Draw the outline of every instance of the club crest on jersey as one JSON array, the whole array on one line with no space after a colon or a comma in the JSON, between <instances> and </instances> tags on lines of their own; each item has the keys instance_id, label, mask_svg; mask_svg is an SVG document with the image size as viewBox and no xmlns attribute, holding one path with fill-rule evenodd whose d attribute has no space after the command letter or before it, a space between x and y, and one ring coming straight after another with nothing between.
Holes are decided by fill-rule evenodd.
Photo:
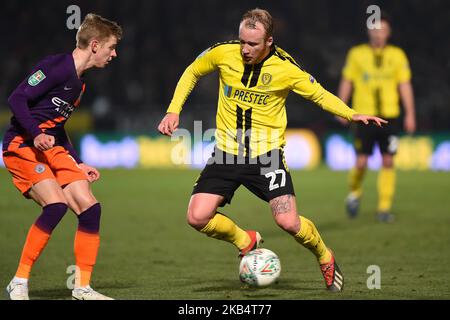
<instances>
[{"instance_id":1,"label":"club crest on jersey","mask_svg":"<svg viewBox=\"0 0 450 320\"><path fill-rule=\"evenodd\" d=\"M272 79L272 75L268 73L263 73L261 78L262 82L264 85L268 85L271 81Z\"/></svg>"},{"instance_id":2,"label":"club crest on jersey","mask_svg":"<svg viewBox=\"0 0 450 320\"><path fill-rule=\"evenodd\" d=\"M45 166L42 164L37 164L35 167L35 172L39 174L43 173L45 170Z\"/></svg>"},{"instance_id":3,"label":"club crest on jersey","mask_svg":"<svg viewBox=\"0 0 450 320\"><path fill-rule=\"evenodd\" d=\"M34 86L38 85L41 82L46 78L45 74L40 70L39 70L34 73L34 74L29 77L28 82L29 85Z\"/></svg>"},{"instance_id":4,"label":"club crest on jersey","mask_svg":"<svg viewBox=\"0 0 450 320\"><path fill-rule=\"evenodd\" d=\"M315 78L311 75L310 75L309 79L311 83L314 83L315 82Z\"/></svg>"}]
</instances>

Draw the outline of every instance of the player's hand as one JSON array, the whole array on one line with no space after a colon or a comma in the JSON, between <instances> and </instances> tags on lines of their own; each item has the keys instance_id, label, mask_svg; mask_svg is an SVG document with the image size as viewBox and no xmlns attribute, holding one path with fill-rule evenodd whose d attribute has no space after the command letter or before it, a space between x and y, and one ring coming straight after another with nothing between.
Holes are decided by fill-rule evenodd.
<instances>
[{"instance_id":1,"label":"player's hand","mask_svg":"<svg viewBox=\"0 0 450 320\"><path fill-rule=\"evenodd\" d=\"M372 122L379 127L382 127L382 124L386 124L389 122L381 118L374 116L363 115L359 114L356 114L352 116L352 121L358 122L358 121L362 122L367 125L368 124L371 122Z\"/></svg>"},{"instance_id":2,"label":"player's hand","mask_svg":"<svg viewBox=\"0 0 450 320\"><path fill-rule=\"evenodd\" d=\"M413 134L416 130L416 123L414 115L406 115L404 119L404 130L409 134Z\"/></svg>"},{"instance_id":3,"label":"player's hand","mask_svg":"<svg viewBox=\"0 0 450 320\"><path fill-rule=\"evenodd\" d=\"M79 166L81 170L85 173L87 177L89 182L92 183L100 179L100 175L99 171L95 168L87 165L83 163L81 163L77 166Z\"/></svg>"},{"instance_id":4,"label":"player's hand","mask_svg":"<svg viewBox=\"0 0 450 320\"><path fill-rule=\"evenodd\" d=\"M53 147L55 143L55 137L50 135L44 134L46 133L42 133L37 136L34 139L33 143L36 148L40 151L45 151L50 149L53 148Z\"/></svg>"},{"instance_id":5,"label":"player's hand","mask_svg":"<svg viewBox=\"0 0 450 320\"><path fill-rule=\"evenodd\" d=\"M339 116L337 116L335 117L338 122L342 125L344 126L348 126L350 122L350 121L346 119Z\"/></svg>"},{"instance_id":6,"label":"player's hand","mask_svg":"<svg viewBox=\"0 0 450 320\"><path fill-rule=\"evenodd\" d=\"M179 122L179 115L175 113L167 113L165 117L163 118L158 127L158 129L160 133L168 136L172 136L172 133L178 128Z\"/></svg>"}]
</instances>

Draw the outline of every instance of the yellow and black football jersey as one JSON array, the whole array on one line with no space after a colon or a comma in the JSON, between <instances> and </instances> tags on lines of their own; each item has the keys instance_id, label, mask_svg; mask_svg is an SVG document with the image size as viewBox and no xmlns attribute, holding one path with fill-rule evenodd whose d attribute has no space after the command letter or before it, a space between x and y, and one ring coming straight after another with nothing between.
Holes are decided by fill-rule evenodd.
<instances>
[{"instance_id":1,"label":"yellow and black football jersey","mask_svg":"<svg viewBox=\"0 0 450 320\"><path fill-rule=\"evenodd\" d=\"M249 157L254 157L264 154L273 149L282 148L285 143L285 131L287 123L285 104L288 94L291 90L307 99L311 100L326 110L350 120L356 112L347 106L338 98L326 90L309 74L303 70L291 56L275 45L268 56L260 63L252 65L244 64L241 54L239 40L214 45L199 55L196 59L184 72L178 83L172 100L167 112L180 113L183 105L199 78L215 70L219 70L219 88L218 107L216 119L217 127L215 136L218 148L228 153Z\"/></svg>"},{"instance_id":2,"label":"yellow and black football jersey","mask_svg":"<svg viewBox=\"0 0 450 320\"><path fill-rule=\"evenodd\" d=\"M352 107L359 113L384 117L387 118L397 118L400 114L398 84L411 80L411 73L407 57L402 49L395 46L389 45L381 49L374 49L367 44L364 44L353 47L348 53L345 66L343 70L343 77L348 80L352 81L353 85Z\"/></svg>"}]
</instances>

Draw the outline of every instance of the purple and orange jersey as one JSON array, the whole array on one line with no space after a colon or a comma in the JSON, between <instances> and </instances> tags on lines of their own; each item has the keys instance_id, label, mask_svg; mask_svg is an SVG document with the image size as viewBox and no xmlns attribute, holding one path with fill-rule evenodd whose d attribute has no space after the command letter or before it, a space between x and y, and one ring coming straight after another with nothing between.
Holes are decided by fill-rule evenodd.
<instances>
[{"instance_id":1,"label":"purple and orange jersey","mask_svg":"<svg viewBox=\"0 0 450 320\"><path fill-rule=\"evenodd\" d=\"M42 132L55 137L55 146L63 146L78 163L82 162L70 142L64 128L65 123L79 103L86 88L83 80L78 77L72 54L60 54L47 57L43 60L32 70L31 75L24 80L13 92L8 100L13 115L10 126L3 139L3 151L7 150L12 141L21 145L33 147L33 139Z\"/></svg>"}]
</instances>

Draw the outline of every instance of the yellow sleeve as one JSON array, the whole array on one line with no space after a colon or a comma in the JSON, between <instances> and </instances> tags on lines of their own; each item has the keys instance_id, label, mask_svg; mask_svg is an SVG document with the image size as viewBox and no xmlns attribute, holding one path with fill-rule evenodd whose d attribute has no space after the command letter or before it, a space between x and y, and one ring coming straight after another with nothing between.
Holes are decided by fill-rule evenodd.
<instances>
[{"instance_id":1,"label":"yellow sleeve","mask_svg":"<svg viewBox=\"0 0 450 320\"><path fill-rule=\"evenodd\" d=\"M411 72L407 56L406 55L403 50L399 49L398 58L398 65L397 69L396 76L398 83L402 83L407 82L411 80Z\"/></svg>"},{"instance_id":2,"label":"yellow sleeve","mask_svg":"<svg viewBox=\"0 0 450 320\"><path fill-rule=\"evenodd\" d=\"M358 114L355 110L347 106L343 101L333 94L326 90L322 88L323 91L321 95L313 101L323 109L334 114L351 121L353 115Z\"/></svg>"},{"instance_id":3,"label":"yellow sleeve","mask_svg":"<svg viewBox=\"0 0 450 320\"><path fill-rule=\"evenodd\" d=\"M218 65L217 62L222 54L219 47L214 49L210 48L201 53L196 59L184 72L178 82L171 102L166 112L176 113L179 114L186 100L198 81L201 77L216 70Z\"/></svg>"},{"instance_id":4,"label":"yellow sleeve","mask_svg":"<svg viewBox=\"0 0 450 320\"><path fill-rule=\"evenodd\" d=\"M355 57L356 53L354 49L351 49L347 55L345 65L342 71L342 77L347 80L352 81L354 81L358 76L358 71Z\"/></svg>"},{"instance_id":5,"label":"yellow sleeve","mask_svg":"<svg viewBox=\"0 0 450 320\"><path fill-rule=\"evenodd\" d=\"M329 112L347 119L351 120L353 115L357 113L356 111L347 106L344 102L321 86L311 75L299 69L292 72L292 90L296 93L307 99L312 101L318 105L323 109Z\"/></svg>"}]
</instances>

